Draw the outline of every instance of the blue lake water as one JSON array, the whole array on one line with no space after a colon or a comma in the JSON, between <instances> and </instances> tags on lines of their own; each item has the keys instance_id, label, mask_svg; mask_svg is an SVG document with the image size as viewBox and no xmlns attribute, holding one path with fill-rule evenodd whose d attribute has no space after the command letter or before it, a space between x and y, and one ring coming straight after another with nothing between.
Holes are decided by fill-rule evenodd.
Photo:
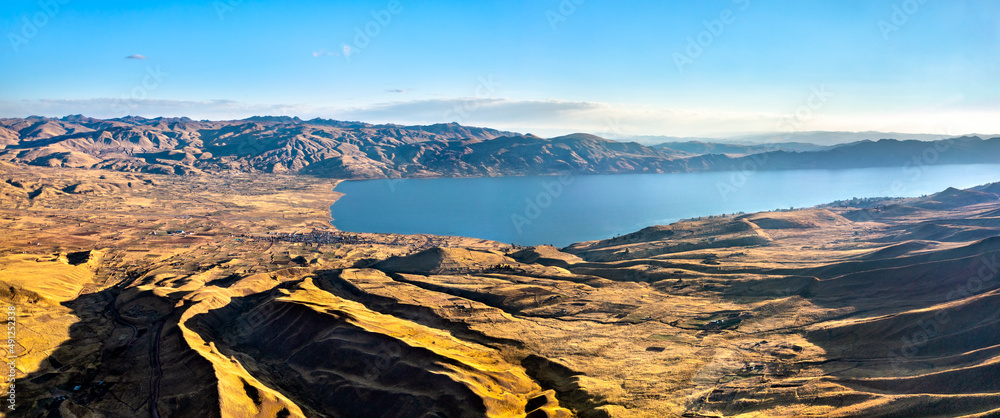
<instances>
[{"instance_id":1,"label":"blue lake water","mask_svg":"<svg viewBox=\"0 0 1000 418\"><path fill-rule=\"evenodd\" d=\"M345 194L331 208L334 225L342 231L468 236L524 245L552 244L560 247L576 242L602 239L636 231L647 226L673 223L681 219L730 213L806 207L857 197L915 197L938 192L950 187L964 188L1000 181L1000 164L992 165L955 165L828 170L794 170L782 171L560 176L532 177L407 179L341 182L335 190Z\"/></svg>"}]
</instances>

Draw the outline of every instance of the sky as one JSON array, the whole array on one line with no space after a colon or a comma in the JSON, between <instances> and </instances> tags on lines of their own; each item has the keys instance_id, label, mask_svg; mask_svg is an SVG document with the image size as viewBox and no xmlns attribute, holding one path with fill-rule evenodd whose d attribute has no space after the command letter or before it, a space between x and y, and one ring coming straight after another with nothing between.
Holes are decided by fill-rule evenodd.
<instances>
[{"instance_id":1,"label":"sky","mask_svg":"<svg viewBox=\"0 0 1000 418\"><path fill-rule=\"evenodd\" d=\"M1000 132L1000 2L948 0L839 0L835 1L733 0L649 1L551 0L451 1L328 1L200 0L196 1L2 0L0 10L0 117L83 115L102 118L176 116L216 120L272 115L408 124L452 122L551 136L581 131L619 139L635 135L718 137L764 132L839 131L887 131L951 135Z\"/></svg>"}]
</instances>

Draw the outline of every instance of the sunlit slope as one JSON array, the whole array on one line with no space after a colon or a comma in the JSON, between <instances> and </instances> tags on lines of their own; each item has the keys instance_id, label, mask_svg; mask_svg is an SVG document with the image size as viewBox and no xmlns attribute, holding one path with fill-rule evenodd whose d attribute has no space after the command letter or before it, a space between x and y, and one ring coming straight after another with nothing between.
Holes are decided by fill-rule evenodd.
<instances>
[{"instance_id":1,"label":"sunlit slope","mask_svg":"<svg viewBox=\"0 0 1000 418\"><path fill-rule=\"evenodd\" d=\"M995 308L1000 299L1000 190L994 184L969 191L949 190L922 199L862 200L810 209L697 219L563 248L521 247L473 239L385 234L343 234L327 226L327 203L336 199L331 183L288 176L169 176L0 165L4 197L0 205L0 299L19 308L17 416L396 417L468 417L873 416L992 416L1000 413L1000 315Z\"/></svg>"}]
</instances>

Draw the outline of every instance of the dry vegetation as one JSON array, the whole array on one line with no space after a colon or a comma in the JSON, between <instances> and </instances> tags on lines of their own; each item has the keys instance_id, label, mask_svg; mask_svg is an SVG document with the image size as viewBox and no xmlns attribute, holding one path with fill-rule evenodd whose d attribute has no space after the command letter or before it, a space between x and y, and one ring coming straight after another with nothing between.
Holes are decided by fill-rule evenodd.
<instances>
[{"instance_id":1,"label":"dry vegetation","mask_svg":"<svg viewBox=\"0 0 1000 418\"><path fill-rule=\"evenodd\" d=\"M830 416L982 416L1000 413L1000 315L997 311L1000 208L995 186L972 191L951 190L923 199L889 202L857 202L807 210L702 219L647 229L610 240L576 244L562 250L549 247L517 249L504 244L464 238L341 233L330 228L328 207L336 198L331 180L277 175L168 176L0 164L0 297L17 310L17 410L9 416L172 416L493 417Z\"/></svg>"}]
</instances>

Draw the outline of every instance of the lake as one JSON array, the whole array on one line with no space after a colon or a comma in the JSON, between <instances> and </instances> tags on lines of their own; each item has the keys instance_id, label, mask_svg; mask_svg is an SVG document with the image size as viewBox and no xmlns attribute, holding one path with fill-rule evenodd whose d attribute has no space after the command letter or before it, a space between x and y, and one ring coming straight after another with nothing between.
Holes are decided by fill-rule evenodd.
<instances>
[{"instance_id":1,"label":"lake","mask_svg":"<svg viewBox=\"0 0 1000 418\"><path fill-rule=\"evenodd\" d=\"M335 191L345 193L331 208L334 225L342 231L463 236L481 238L523 245L549 244L561 247L577 242L608 238L636 231L647 226L673 223L679 220L702 216L808 207L856 197L913 197L936 193L950 187L964 188L1000 181L1000 164L991 165L954 165L828 170L803 170L740 172L720 172L522 177L410 179L347 181L340 183Z\"/></svg>"}]
</instances>

